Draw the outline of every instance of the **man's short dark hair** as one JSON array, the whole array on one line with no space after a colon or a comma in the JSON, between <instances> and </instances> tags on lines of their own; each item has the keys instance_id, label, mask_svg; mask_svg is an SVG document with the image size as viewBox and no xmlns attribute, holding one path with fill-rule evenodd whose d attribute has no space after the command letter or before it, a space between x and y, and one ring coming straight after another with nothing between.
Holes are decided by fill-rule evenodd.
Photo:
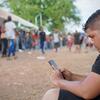
<instances>
[{"instance_id":1,"label":"man's short dark hair","mask_svg":"<svg viewBox=\"0 0 100 100\"><path fill-rule=\"evenodd\" d=\"M8 21L11 21L12 20L11 16L8 16Z\"/></svg>"},{"instance_id":2,"label":"man's short dark hair","mask_svg":"<svg viewBox=\"0 0 100 100\"><path fill-rule=\"evenodd\" d=\"M83 28L85 32L88 28L91 28L94 24L94 23L98 21L97 19L99 18L100 20L100 9L98 10L91 15L86 22ZM100 26L99 25L99 27L100 27Z\"/></svg>"}]
</instances>

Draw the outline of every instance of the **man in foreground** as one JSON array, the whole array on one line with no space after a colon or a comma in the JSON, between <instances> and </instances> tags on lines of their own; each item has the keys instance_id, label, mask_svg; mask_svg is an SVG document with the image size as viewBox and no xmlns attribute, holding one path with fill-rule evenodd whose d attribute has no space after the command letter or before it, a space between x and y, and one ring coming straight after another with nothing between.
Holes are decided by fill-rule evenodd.
<instances>
[{"instance_id":1,"label":"man in foreground","mask_svg":"<svg viewBox=\"0 0 100 100\"><path fill-rule=\"evenodd\" d=\"M86 76L78 75L71 72L65 69L66 70L60 71L54 71L53 76L52 74L51 79L52 83L58 87L58 89L54 89L50 90L44 95L43 100L91 100L89 99L96 100L100 100L100 55L98 55L98 56L92 67L92 69L90 73ZM98 10L90 16L86 23L84 27L84 31L87 33L88 37L90 37L92 40L94 45L99 52L100 52L100 10ZM63 77L64 75L65 79Z\"/></svg>"}]
</instances>

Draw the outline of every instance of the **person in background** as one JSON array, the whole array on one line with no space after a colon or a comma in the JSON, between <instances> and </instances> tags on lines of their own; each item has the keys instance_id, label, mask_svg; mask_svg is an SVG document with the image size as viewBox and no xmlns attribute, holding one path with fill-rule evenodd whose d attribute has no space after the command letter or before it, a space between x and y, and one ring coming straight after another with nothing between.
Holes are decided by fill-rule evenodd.
<instances>
[{"instance_id":1,"label":"person in background","mask_svg":"<svg viewBox=\"0 0 100 100\"><path fill-rule=\"evenodd\" d=\"M45 53L44 49L44 45L46 40L46 34L43 29L44 28L40 27L39 37L40 41L40 48L42 53L44 54Z\"/></svg>"},{"instance_id":2,"label":"person in background","mask_svg":"<svg viewBox=\"0 0 100 100\"><path fill-rule=\"evenodd\" d=\"M6 22L6 19L3 23L1 30L1 41L2 53L2 57L6 57L7 55L7 49L8 43L5 32L5 27L4 26Z\"/></svg>"},{"instance_id":3,"label":"person in background","mask_svg":"<svg viewBox=\"0 0 100 100\"><path fill-rule=\"evenodd\" d=\"M19 35L19 51L25 50L25 46L26 36L26 32L24 30L20 30Z\"/></svg>"},{"instance_id":4,"label":"person in background","mask_svg":"<svg viewBox=\"0 0 100 100\"><path fill-rule=\"evenodd\" d=\"M37 32L35 33L36 32L32 33L32 41L33 39L32 43L32 47L34 50L38 48L38 39L39 37Z\"/></svg>"},{"instance_id":5,"label":"person in background","mask_svg":"<svg viewBox=\"0 0 100 100\"><path fill-rule=\"evenodd\" d=\"M0 52L1 50L1 25L0 27Z\"/></svg>"},{"instance_id":6,"label":"person in background","mask_svg":"<svg viewBox=\"0 0 100 100\"><path fill-rule=\"evenodd\" d=\"M32 37L32 33L31 32L27 32L26 35L26 49L31 50L32 48L32 41L33 43Z\"/></svg>"},{"instance_id":7,"label":"person in background","mask_svg":"<svg viewBox=\"0 0 100 100\"><path fill-rule=\"evenodd\" d=\"M72 34L69 33L67 37L67 45L70 52L72 51L73 39L74 41Z\"/></svg>"},{"instance_id":8,"label":"person in background","mask_svg":"<svg viewBox=\"0 0 100 100\"><path fill-rule=\"evenodd\" d=\"M80 33L76 31L74 34L74 38L75 50L76 53L80 53L80 49L81 51L80 46Z\"/></svg>"},{"instance_id":9,"label":"person in background","mask_svg":"<svg viewBox=\"0 0 100 100\"><path fill-rule=\"evenodd\" d=\"M11 16L8 16L7 22L5 24L5 29L6 35L8 42L8 57L12 56L11 55L15 57L13 58L16 58L15 53L15 32L16 26L14 22L12 20Z\"/></svg>"},{"instance_id":10,"label":"person in background","mask_svg":"<svg viewBox=\"0 0 100 100\"><path fill-rule=\"evenodd\" d=\"M58 52L58 48L60 47L60 39L58 30L55 29L53 35L53 39L55 51Z\"/></svg>"},{"instance_id":11,"label":"person in background","mask_svg":"<svg viewBox=\"0 0 100 100\"><path fill-rule=\"evenodd\" d=\"M16 31L15 38L15 45L16 51L19 51L19 31Z\"/></svg>"},{"instance_id":12,"label":"person in background","mask_svg":"<svg viewBox=\"0 0 100 100\"><path fill-rule=\"evenodd\" d=\"M48 91L44 96L42 100L100 100L100 54L97 57L97 58L92 67L92 68L91 72L87 75L79 75L71 72L66 69L62 70L55 70L51 77L51 80L53 84L57 87L58 87L57 89L53 89ZM98 10L92 14L89 18L85 24L84 29L84 30L87 34L87 36L91 38L93 42L94 45L98 51L100 53L100 10ZM63 77L64 75L64 79Z\"/></svg>"}]
</instances>

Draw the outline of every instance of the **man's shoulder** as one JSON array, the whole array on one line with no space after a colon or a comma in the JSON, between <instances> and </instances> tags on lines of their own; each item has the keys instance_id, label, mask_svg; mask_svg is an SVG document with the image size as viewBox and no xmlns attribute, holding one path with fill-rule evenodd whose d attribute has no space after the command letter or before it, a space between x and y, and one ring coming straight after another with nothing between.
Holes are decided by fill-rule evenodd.
<instances>
[{"instance_id":1,"label":"man's shoulder","mask_svg":"<svg viewBox=\"0 0 100 100\"><path fill-rule=\"evenodd\" d=\"M99 54L96 59L97 62L99 60L100 62L100 54Z\"/></svg>"},{"instance_id":2,"label":"man's shoulder","mask_svg":"<svg viewBox=\"0 0 100 100\"><path fill-rule=\"evenodd\" d=\"M98 55L95 62L92 67L92 72L94 72L98 74L100 74L100 55Z\"/></svg>"},{"instance_id":3,"label":"man's shoulder","mask_svg":"<svg viewBox=\"0 0 100 100\"><path fill-rule=\"evenodd\" d=\"M16 25L15 24L13 21L8 21L10 22L6 22L5 25L12 24Z\"/></svg>"}]
</instances>

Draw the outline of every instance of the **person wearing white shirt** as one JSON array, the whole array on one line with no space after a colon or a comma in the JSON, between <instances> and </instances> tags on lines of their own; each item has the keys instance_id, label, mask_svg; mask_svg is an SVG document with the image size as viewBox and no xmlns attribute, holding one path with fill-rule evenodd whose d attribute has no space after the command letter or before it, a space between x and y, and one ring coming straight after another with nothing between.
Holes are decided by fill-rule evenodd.
<instances>
[{"instance_id":1,"label":"person wearing white shirt","mask_svg":"<svg viewBox=\"0 0 100 100\"><path fill-rule=\"evenodd\" d=\"M15 56L15 41L14 43L15 35L15 30L16 26L14 22L12 20L11 16L8 16L8 19L6 23L5 24L6 37L8 41L8 57L10 57L12 53L13 56Z\"/></svg>"},{"instance_id":2,"label":"person wearing white shirt","mask_svg":"<svg viewBox=\"0 0 100 100\"><path fill-rule=\"evenodd\" d=\"M53 33L53 35L54 47L57 53L58 49L58 48L60 45L59 33L56 31Z\"/></svg>"}]
</instances>

